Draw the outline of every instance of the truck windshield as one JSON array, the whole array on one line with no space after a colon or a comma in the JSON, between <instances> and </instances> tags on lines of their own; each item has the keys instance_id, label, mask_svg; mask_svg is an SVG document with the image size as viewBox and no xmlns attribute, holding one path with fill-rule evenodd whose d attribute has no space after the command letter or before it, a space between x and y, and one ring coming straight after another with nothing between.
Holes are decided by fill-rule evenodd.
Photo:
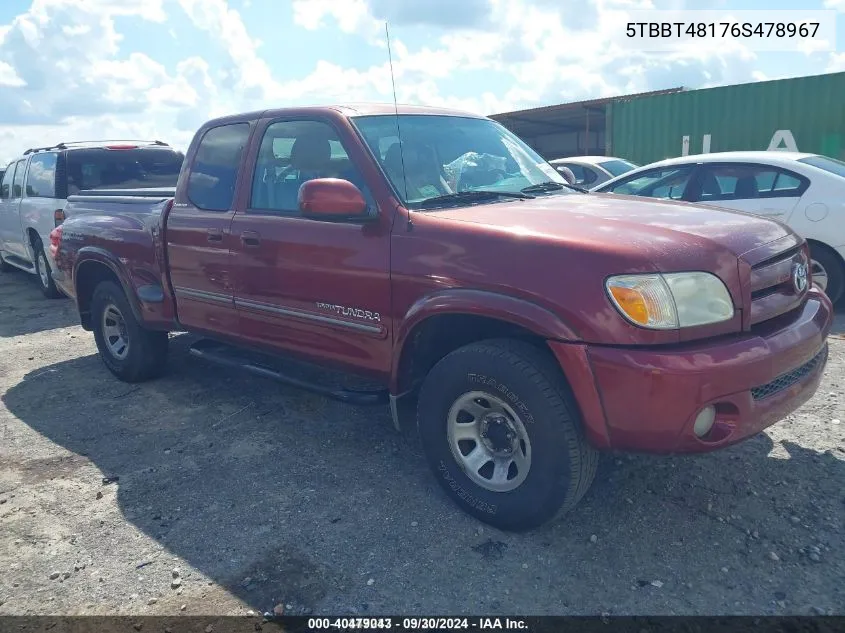
<instances>
[{"instance_id":1,"label":"truck windshield","mask_svg":"<svg viewBox=\"0 0 845 633\"><path fill-rule=\"evenodd\" d=\"M563 176L525 143L497 122L488 119L445 115L354 116L353 121L367 145L380 163L398 195L409 208L432 208L436 206L461 206L480 201L488 202L496 200L495 192L503 192L502 200L511 199L528 186L555 183L530 192L551 195L571 193ZM450 194L473 191L491 192L491 196L481 197ZM402 142L400 151L397 123Z\"/></svg>"},{"instance_id":2,"label":"truck windshield","mask_svg":"<svg viewBox=\"0 0 845 633\"><path fill-rule=\"evenodd\" d=\"M175 187L184 158L182 153L169 148L145 148L125 149L89 148L67 151L67 190L69 195L85 190Z\"/></svg>"}]
</instances>

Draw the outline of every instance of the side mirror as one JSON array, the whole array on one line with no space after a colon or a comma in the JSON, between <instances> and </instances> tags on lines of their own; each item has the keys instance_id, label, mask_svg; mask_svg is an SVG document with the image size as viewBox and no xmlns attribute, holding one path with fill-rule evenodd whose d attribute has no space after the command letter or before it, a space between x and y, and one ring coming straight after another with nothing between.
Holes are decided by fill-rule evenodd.
<instances>
[{"instance_id":1,"label":"side mirror","mask_svg":"<svg viewBox=\"0 0 845 633\"><path fill-rule=\"evenodd\" d=\"M304 216L317 219L336 220L360 220L368 218L368 205L360 189L348 180L332 178L320 178L307 181L301 185L298 196L299 208Z\"/></svg>"}]
</instances>

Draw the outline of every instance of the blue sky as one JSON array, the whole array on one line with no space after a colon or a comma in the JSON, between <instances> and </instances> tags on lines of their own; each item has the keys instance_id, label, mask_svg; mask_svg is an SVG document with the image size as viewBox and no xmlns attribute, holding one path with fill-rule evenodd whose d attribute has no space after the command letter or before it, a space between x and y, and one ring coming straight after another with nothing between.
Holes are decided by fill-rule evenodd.
<instances>
[{"instance_id":1,"label":"blue sky","mask_svg":"<svg viewBox=\"0 0 845 633\"><path fill-rule=\"evenodd\" d=\"M457 107L486 114L562 102L678 86L699 87L845 70L845 0L810 0L804 2L737 0L40 0L3 0L0 4L0 158L5 162L30 145L104 136L156 137L184 146L198 125L211 116L269 106L363 100L386 101L392 98L383 23L389 19L399 101ZM637 9L832 9L836 9L837 52L755 53L735 46L721 50L693 48L667 53L624 50L615 44L623 35L611 18Z\"/></svg>"}]
</instances>

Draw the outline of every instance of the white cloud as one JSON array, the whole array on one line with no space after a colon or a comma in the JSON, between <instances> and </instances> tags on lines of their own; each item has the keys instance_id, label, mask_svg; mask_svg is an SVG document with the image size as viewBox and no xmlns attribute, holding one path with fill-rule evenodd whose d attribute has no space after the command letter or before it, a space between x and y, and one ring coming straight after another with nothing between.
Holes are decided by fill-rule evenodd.
<instances>
[{"instance_id":1,"label":"white cloud","mask_svg":"<svg viewBox=\"0 0 845 633\"><path fill-rule=\"evenodd\" d=\"M368 67L353 66L348 59L324 58L310 67L296 66L293 75L281 76L262 53L262 43L250 33L236 4L256 15L267 4L229 0L33 0L30 9L0 29L0 151L4 160L27 147L72 138L132 135L186 144L195 129L211 116L284 104L371 100L390 101L393 97L388 59ZM551 103L613 95L679 85L694 86L733 83L759 77L755 56L741 47L702 47L669 53L649 54L621 47L627 13L632 10L723 6L723 0L583 0L577 11L556 0L401 0L295 0L289 5L295 27L311 31L316 43L339 32L361 39L361 46L384 46L384 20L389 20L398 101L450 106L484 114ZM142 50L127 50L114 18L130 18L154 23L174 40L191 41L169 24L169 16L186 16L197 31L205 34L224 56L225 63L211 67L200 50L167 67ZM443 88L464 77L490 77L490 87L468 96L451 95ZM844 56L832 55L830 67L845 68ZM421 32L427 35L424 45L412 47ZM845 6L845 0L826 0L827 6Z\"/></svg>"},{"instance_id":2,"label":"white cloud","mask_svg":"<svg viewBox=\"0 0 845 633\"><path fill-rule=\"evenodd\" d=\"M845 13L845 0L824 0L824 7L827 9L834 9Z\"/></svg>"}]
</instances>

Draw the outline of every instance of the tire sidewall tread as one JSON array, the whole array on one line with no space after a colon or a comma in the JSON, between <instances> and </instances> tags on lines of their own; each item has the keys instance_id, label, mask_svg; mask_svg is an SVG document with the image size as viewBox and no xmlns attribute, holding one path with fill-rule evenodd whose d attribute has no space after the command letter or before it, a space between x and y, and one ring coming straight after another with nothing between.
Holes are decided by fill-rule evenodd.
<instances>
[{"instance_id":1,"label":"tire sidewall tread","mask_svg":"<svg viewBox=\"0 0 845 633\"><path fill-rule=\"evenodd\" d=\"M93 332L102 361L115 376L125 382L141 382L160 375L165 365L168 346L168 336L166 332L147 330L138 322L122 288L112 281L103 281L96 287L92 297L91 308ZM106 344L102 330L102 314L108 304L114 304L122 314L129 338L129 350L126 358L122 360L116 359L111 353Z\"/></svg>"},{"instance_id":2,"label":"tire sidewall tread","mask_svg":"<svg viewBox=\"0 0 845 633\"><path fill-rule=\"evenodd\" d=\"M485 522L510 531L532 529L575 506L587 491L595 475L598 453L587 442L580 425L577 408L560 371L546 353L529 344L513 340L489 340L468 345L447 355L432 368L421 388L418 411L418 428L427 459L444 491L465 511ZM513 408L519 412L531 440L532 464L526 481L513 491L502 493L488 491L472 482L452 456L446 437L446 415L450 406L459 395L475 389L502 396L502 384ZM493 387L485 383L489 378L496 382Z\"/></svg>"}]
</instances>

